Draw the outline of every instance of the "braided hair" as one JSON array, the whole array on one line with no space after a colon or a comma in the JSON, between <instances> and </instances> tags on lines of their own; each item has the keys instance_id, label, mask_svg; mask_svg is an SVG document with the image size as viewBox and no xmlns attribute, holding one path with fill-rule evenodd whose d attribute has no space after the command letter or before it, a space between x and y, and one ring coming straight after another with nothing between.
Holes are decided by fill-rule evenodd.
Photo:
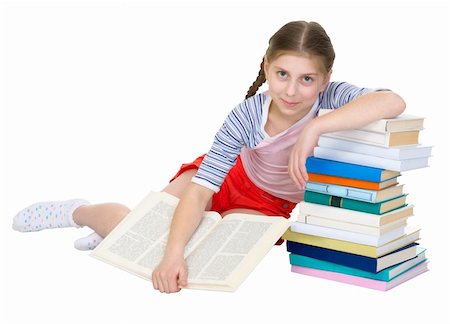
<instances>
[{"instance_id":1,"label":"braided hair","mask_svg":"<svg viewBox=\"0 0 450 324\"><path fill-rule=\"evenodd\" d=\"M254 96L260 87L266 80L264 69L265 61L269 62L286 53L294 53L302 55L307 55L316 56L320 58L324 66L325 72L331 71L335 57L335 53L330 39L321 25L315 22L295 21L288 23L279 29L269 40L269 46L260 65L260 70L256 79L250 87L247 93L246 98Z\"/></svg>"}]
</instances>

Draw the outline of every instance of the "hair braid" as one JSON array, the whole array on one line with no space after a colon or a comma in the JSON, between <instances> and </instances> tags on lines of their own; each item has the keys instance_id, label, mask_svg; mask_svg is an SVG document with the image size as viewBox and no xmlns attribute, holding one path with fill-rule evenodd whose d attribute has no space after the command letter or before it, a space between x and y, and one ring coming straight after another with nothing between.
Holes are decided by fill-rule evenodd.
<instances>
[{"instance_id":1,"label":"hair braid","mask_svg":"<svg viewBox=\"0 0 450 324\"><path fill-rule=\"evenodd\" d=\"M264 70L264 57L260 65L260 70L258 75L256 79L250 87L245 98L246 99L256 94L257 91L260 87L266 80L266 78Z\"/></svg>"}]
</instances>

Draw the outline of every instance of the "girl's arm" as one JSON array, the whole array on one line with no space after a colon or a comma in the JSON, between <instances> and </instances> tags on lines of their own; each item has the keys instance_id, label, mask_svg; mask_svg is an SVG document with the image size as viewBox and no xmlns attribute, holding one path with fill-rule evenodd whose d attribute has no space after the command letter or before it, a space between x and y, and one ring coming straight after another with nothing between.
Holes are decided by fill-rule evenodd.
<instances>
[{"instance_id":1,"label":"girl's arm","mask_svg":"<svg viewBox=\"0 0 450 324\"><path fill-rule=\"evenodd\" d=\"M402 98L393 92L389 91L378 91L367 93L349 102L343 106L329 113L311 120L305 127L298 139L291 152L289 163L289 173L292 179L300 190L304 188L308 179L307 173L305 165L307 157L312 153L313 149L316 145L321 134L341 130L359 128L379 119L392 118L401 114L404 110L406 106Z\"/></svg>"},{"instance_id":2,"label":"girl's arm","mask_svg":"<svg viewBox=\"0 0 450 324\"><path fill-rule=\"evenodd\" d=\"M186 245L199 224L208 203L214 192L207 188L194 183L190 183L180 200L175 212L171 225L168 241L163 259L158 266L152 273L152 281L154 288L162 292L170 293L180 291L179 286L187 286L187 265L184 259L184 251Z\"/></svg>"}]
</instances>

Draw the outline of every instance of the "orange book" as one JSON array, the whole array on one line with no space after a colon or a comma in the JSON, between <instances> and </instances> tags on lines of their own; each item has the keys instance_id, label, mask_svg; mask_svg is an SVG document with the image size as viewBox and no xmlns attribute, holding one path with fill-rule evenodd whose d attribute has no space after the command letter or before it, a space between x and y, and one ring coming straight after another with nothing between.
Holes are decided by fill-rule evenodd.
<instances>
[{"instance_id":1,"label":"orange book","mask_svg":"<svg viewBox=\"0 0 450 324\"><path fill-rule=\"evenodd\" d=\"M364 189L373 190L380 190L388 187L393 186L398 184L396 177L380 182L373 182L367 181L348 178L318 174L312 173L308 173L309 180L311 181L332 184L353 187Z\"/></svg>"}]
</instances>

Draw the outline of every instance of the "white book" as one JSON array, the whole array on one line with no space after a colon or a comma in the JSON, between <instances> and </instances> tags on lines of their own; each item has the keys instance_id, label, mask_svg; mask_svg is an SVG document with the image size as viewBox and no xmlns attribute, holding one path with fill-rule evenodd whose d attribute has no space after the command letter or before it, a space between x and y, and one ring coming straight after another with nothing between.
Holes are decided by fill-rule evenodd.
<instances>
[{"instance_id":1,"label":"white book","mask_svg":"<svg viewBox=\"0 0 450 324\"><path fill-rule=\"evenodd\" d=\"M365 154L375 156L396 160L400 160L427 157L431 157L432 146L414 145L408 145L393 147L385 147L355 142L343 139L335 138L324 135L319 137L318 146L339 150Z\"/></svg>"},{"instance_id":2,"label":"white book","mask_svg":"<svg viewBox=\"0 0 450 324\"><path fill-rule=\"evenodd\" d=\"M389 279L391 279L399 275L414 266L426 260L426 255L425 253L426 249L418 246L417 248L416 257L410 260L404 262L395 267L391 268L393 269L389 271Z\"/></svg>"},{"instance_id":3,"label":"white book","mask_svg":"<svg viewBox=\"0 0 450 324\"><path fill-rule=\"evenodd\" d=\"M273 246L289 226L290 222L282 217L232 213L222 218L218 212L205 212L201 221L185 248L185 257L188 268L188 288L227 291L235 291L239 286ZM155 192L150 194L135 208L122 221L94 250L90 255L96 258L148 280L152 279L152 272L162 259L167 241L171 222L174 211L178 203L178 198L163 192Z\"/></svg>"},{"instance_id":4,"label":"white book","mask_svg":"<svg viewBox=\"0 0 450 324\"><path fill-rule=\"evenodd\" d=\"M424 117L407 114L402 114L394 118L381 119L368 124L358 129L367 131L383 133L392 132L408 131L419 130L423 130ZM320 109L318 115L320 116L333 110L329 109Z\"/></svg>"},{"instance_id":5,"label":"white book","mask_svg":"<svg viewBox=\"0 0 450 324\"><path fill-rule=\"evenodd\" d=\"M299 208L299 212L305 214L340 221L363 225L379 227L402 218L414 215L413 214L413 205L408 205L380 215L351 210L342 208L318 204L302 201L298 204Z\"/></svg>"},{"instance_id":6,"label":"white book","mask_svg":"<svg viewBox=\"0 0 450 324\"><path fill-rule=\"evenodd\" d=\"M419 131L412 131L392 133L380 133L362 130L360 129L353 129L349 130L344 130L328 133L326 133L326 136L348 140L355 142L379 146L386 147L393 147L397 146L419 144Z\"/></svg>"},{"instance_id":7,"label":"white book","mask_svg":"<svg viewBox=\"0 0 450 324\"><path fill-rule=\"evenodd\" d=\"M381 246L377 247L377 254L375 255L380 256L386 254L399 248L406 245L416 241L420 239L420 228L417 228L408 226L405 231L405 235L403 235L400 237Z\"/></svg>"},{"instance_id":8,"label":"white book","mask_svg":"<svg viewBox=\"0 0 450 324\"><path fill-rule=\"evenodd\" d=\"M404 235L405 233L406 226L402 226L388 232L382 235L378 236L369 235L358 233L342 230L319 226L307 224L296 221L292 223L290 229L294 232L312 235L339 240L361 244L379 247Z\"/></svg>"},{"instance_id":9,"label":"white book","mask_svg":"<svg viewBox=\"0 0 450 324\"><path fill-rule=\"evenodd\" d=\"M429 157L425 157L403 160L396 160L390 159L358 153L344 151L323 147L314 147L314 157L348 163L361 165L395 171L407 171L427 167Z\"/></svg>"},{"instance_id":10,"label":"white book","mask_svg":"<svg viewBox=\"0 0 450 324\"><path fill-rule=\"evenodd\" d=\"M347 222L339 221L311 215L299 213L298 217L298 221L302 223L320 226L338 229L353 232L369 235L376 236L380 236L397 228L402 226L406 226L408 217L404 217L382 226L370 226Z\"/></svg>"}]
</instances>

